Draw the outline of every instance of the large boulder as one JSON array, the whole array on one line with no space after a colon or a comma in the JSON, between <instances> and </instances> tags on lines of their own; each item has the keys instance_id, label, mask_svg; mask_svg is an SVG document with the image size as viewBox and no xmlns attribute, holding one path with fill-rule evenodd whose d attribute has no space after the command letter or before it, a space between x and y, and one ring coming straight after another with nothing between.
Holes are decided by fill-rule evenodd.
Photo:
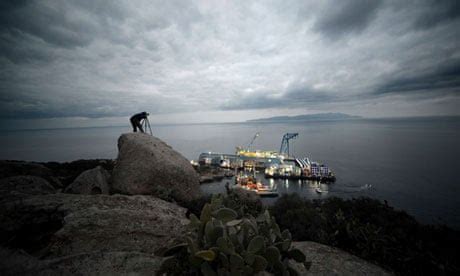
<instances>
[{"instance_id":1,"label":"large boulder","mask_svg":"<svg viewBox=\"0 0 460 276\"><path fill-rule=\"evenodd\" d=\"M173 199L179 201L189 201L200 196L199 177L188 160L161 140L153 136L141 133L122 134L118 141L118 146L119 152L117 160L112 176L112 184L113 192L132 195L141 194L151 194L168 200Z\"/></svg>"},{"instance_id":2,"label":"large boulder","mask_svg":"<svg viewBox=\"0 0 460 276\"><path fill-rule=\"evenodd\" d=\"M4 178L9 177L23 175L37 176L42 178L48 181L53 187L57 188L61 188L62 184L59 179L55 178L53 171L41 164L33 162L17 161L0 160L0 178Z\"/></svg>"},{"instance_id":3,"label":"large boulder","mask_svg":"<svg viewBox=\"0 0 460 276\"><path fill-rule=\"evenodd\" d=\"M177 243L184 235L188 221L185 216L186 209L151 196L99 195L62 194L26 195L20 198L14 197L6 197L0 203L0 243L3 247L0 251L0 274L69 274L122 274L131 273L152 274L157 269L161 259L154 255L156 251Z\"/></svg>"},{"instance_id":4,"label":"large boulder","mask_svg":"<svg viewBox=\"0 0 460 276\"><path fill-rule=\"evenodd\" d=\"M105 169L100 166L96 167L96 168L82 172L65 190L64 192L68 193L81 194L109 194L109 181L110 175Z\"/></svg>"},{"instance_id":5,"label":"large boulder","mask_svg":"<svg viewBox=\"0 0 460 276\"><path fill-rule=\"evenodd\" d=\"M293 242L293 246L303 252L307 257L307 261L311 261L311 266L309 270L305 270L304 266L295 262L291 262L291 264L299 273L299 275L392 275L392 274L376 265L370 263L358 257L336 248L309 241L305 241L303 242Z\"/></svg>"}]
</instances>

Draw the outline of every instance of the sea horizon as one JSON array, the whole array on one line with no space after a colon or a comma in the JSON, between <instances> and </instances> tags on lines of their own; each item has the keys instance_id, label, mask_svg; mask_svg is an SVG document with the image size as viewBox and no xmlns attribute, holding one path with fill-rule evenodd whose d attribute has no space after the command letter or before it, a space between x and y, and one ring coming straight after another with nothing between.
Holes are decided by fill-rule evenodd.
<instances>
[{"instance_id":1,"label":"sea horizon","mask_svg":"<svg viewBox=\"0 0 460 276\"><path fill-rule=\"evenodd\" d=\"M155 123L154 118L155 114L151 114L150 125L159 127L166 126L176 126L199 125L239 124L268 124L296 122L304 122L313 123L341 121L382 121L386 120L391 121L405 121L403 120L412 121L437 120L460 120L460 115L443 115L421 116L409 116L387 117L369 117L355 116L358 118L331 119L295 120L286 120L268 121L270 120L258 121L249 120L243 121L210 122L201 122L179 123L172 122L170 123ZM106 128L120 128L129 126L129 117L127 117L126 124L105 125L89 126L80 126L58 127L12 128L0 128L0 132L13 131L23 131L46 130L73 129L83 129Z\"/></svg>"}]
</instances>

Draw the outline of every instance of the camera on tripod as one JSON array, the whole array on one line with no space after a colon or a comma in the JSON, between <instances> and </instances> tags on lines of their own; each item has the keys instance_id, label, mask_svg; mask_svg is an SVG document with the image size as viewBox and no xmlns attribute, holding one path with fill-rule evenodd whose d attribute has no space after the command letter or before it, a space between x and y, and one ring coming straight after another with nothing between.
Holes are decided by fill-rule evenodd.
<instances>
[{"instance_id":1,"label":"camera on tripod","mask_svg":"<svg viewBox=\"0 0 460 276\"><path fill-rule=\"evenodd\" d=\"M152 132L148 118L144 118L141 122L141 124L144 130L144 133L150 133L148 134L153 135Z\"/></svg>"}]
</instances>

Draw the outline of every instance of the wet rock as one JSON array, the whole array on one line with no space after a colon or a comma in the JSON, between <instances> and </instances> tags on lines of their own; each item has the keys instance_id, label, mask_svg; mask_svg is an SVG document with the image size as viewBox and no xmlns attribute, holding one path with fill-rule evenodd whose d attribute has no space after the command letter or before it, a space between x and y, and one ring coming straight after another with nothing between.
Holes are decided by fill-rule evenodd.
<instances>
[{"instance_id":1,"label":"wet rock","mask_svg":"<svg viewBox=\"0 0 460 276\"><path fill-rule=\"evenodd\" d=\"M63 192L69 193L80 194L109 194L109 182L110 174L104 169L100 166L96 167L96 168L82 172Z\"/></svg>"},{"instance_id":2,"label":"wet rock","mask_svg":"<svg viewBox=\"0 0 460 276\"><path fill-rule=\"evenodd\" d=\"M18 161L14 161L0 160L0 179L13 176L25 175L36 176L40 177L48 181L53 187L57 188L61 188L62 186L61 182L54 176L53 171L41 164L33 162Z\"/></svg>"},{"instance_id":3,"label":"wet rock","mask_svg":"<svg viewBox=\"0 0 460 276\"><path fill-rule=\"evenodd\" d=\"M149 194L170 200L171 199L184 202L196 198L200 195L199 178L189 161L161 140L153 136L141 133L131 133L121 135L118 142L119 153L115 167L112 176L112 187L114 192L133 195L138 194Z\"/></svg>"},{"instance_id":4,"label":"wet rock","mask_svg":"<svg viewBox=\"0 0 460 276\"><path fill-rule=\"evenodd\" d=\"M293 246L302 251L307 256L306 260L312 262L310 269L306 271L303 265L292 261L291 264L298 271L300 275L393 275L385 270L360 258L339 249L313 242L306 241L304 242L293 242Z\"/></svg>"},{"instance_id":5,"label":"wet rock","mask_svg":"<svg viewBox=\"0 0 460 276\"><path fill-rule=\"evenodd\" d=\"M36 195L43 194L56 193L55 188L44 179L40 177L34 176L14 176L0 179L0 195L5 196L8 194L20 193L25 194Z\"/></svg>"}]
</instances>

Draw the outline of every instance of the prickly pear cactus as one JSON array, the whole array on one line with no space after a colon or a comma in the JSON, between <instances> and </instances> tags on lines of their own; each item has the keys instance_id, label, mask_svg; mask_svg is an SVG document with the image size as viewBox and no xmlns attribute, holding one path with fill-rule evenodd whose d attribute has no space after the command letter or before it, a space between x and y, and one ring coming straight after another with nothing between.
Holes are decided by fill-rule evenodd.
<instances>
[{"instance_id":1,"label":"prickly pear cactus","mask_svg":"<svg viewBox=\"0 0 460 276\"><path fill-rule=\"evenodd\" d=\"M291 247L292 237L288 230L281 231L274 219L267 210L255 217L249 214L241 216L234 210L223 205L223 199L221 195L213 196L212 200L203 207L199 218L192 214L190 218L190 234L185 238L186 242L169 249L163 253L164 258L161 273L172 275L179 274L212 275L254 275L264 271L280 275L297 275L296 271L289 266L289 259L303 263L308 269L309 265L305 260L305 255L299 250Z\"/></svg>"}]
</instances>

